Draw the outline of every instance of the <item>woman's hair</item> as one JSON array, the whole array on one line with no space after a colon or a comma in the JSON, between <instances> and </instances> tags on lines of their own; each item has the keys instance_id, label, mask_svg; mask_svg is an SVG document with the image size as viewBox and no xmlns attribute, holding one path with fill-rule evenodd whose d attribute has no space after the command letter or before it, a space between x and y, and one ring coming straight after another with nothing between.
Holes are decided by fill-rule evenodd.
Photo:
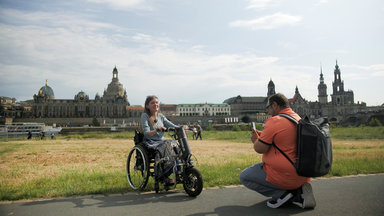
<instances>
[{"instance_id":1,"label":"woman's hair","mask_svg":"<svg viewBox=\"0 0 384 216\"><path fill-rule=\"evenodd\" d=\"M144 108L144 112L150 116L151 114L150 110L147 108L147 106L150 102L151 101L155 98L158 99L158 97L154 95L150 95L152 96L147 96L146 100L145 101Z\"/></svg>"},{"instance_id":2,"label":"woman's hair","mask_svg":"<svg viewBox=\"0 0 384 216\"><path fill-rule=\"evenodd\" d=\"M288 100L283 94L279 93L278 93L276 94L275 94L269 97L269 104L273 104L271 103L276 102L280 107L284 108L288 108L290 107L289 104Z\"/></svg>"}]
</instances>

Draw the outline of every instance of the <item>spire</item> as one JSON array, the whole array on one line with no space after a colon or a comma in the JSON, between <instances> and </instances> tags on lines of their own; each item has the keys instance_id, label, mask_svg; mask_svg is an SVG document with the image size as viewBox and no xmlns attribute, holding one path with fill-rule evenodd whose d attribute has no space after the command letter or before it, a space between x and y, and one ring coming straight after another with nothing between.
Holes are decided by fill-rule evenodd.
<instances>
[{"instance_id":1,"label":"spire","mask_svg":"<svg viewBox=\"0 0 384 216\"><path fill-rule=\"evenodd\" d=\"M116 64L113 70L113 77L112 81L118 81L118 71L116 67Z\"/></svg>"},{"instance_id":2,"label":"spire","mask_svg":"<svg viewBox=\"0 0 384 216\"><path fill-rule=\"evenodd\" d=\"M320 72L321 70L320 77L320 83L324 83L324 79L322 71L322 67L320 67Z\"/></svg>"},{"instance_id":3,"label":"spire","mask_svg":"<svg viewBox=\"0 0 384 216\"><path fill-rule=\"evenodd\" d=\"M275 86L271 78L268 84L268 88L267 97L272 96L270 95L276 94L275 91Z\"/></svg>"},{"instance_id":4,"label":"spire","mask_svg":"<svg viewBox=\"0 0 384 216\"><path fill-rule=\"evenodd\" d=\"M295 93L296 94L300 93L299 92L298 87L296 84Z\"/></svg>"}]
</instances>

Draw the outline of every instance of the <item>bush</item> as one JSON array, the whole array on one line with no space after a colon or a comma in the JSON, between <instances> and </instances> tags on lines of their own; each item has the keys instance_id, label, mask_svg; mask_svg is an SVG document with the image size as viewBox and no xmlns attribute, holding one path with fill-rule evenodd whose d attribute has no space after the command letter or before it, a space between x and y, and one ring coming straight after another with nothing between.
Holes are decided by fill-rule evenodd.
<instances>
[{"instance_id":1,"label":"bush","mask_svg":"<svg viewBox=\"0 0 384 216\"><path fill-rule=\"evenodd\" d=\"M232 126L232 131L241 131L241 129L239 125L236 124Z\"/></svg>"},{"instance_id":2,"label":"bush","mask_svg":"<svg viewBox=\"0 0 384 216\"><path fill-rule=\"evenodd\" d=\"M248 124L244 124L240 125L241 132L242 131L250 131L251 130L251 126Z\"/></svg>"},{"instance_id":3,"label":"bush","mask_svg":"<svg viewBox=\"0 0 384 216\"><path fill-rule=\"evenodd\" d=\"M382 126L381 122L376 118L373 118L369 121L368 126L374 127L377 127Z\"/></svg>"},{"instance_id":4,"label":"bush","mask_svg":"<svg viewBox=\"0 0 384 216\"><path fill-rule=\"evenodd\" d=\"M207 127L206 125L206 130L209 131L216 131L216 130L212 125L208 125Z\"/></svg>"}]
</instances>

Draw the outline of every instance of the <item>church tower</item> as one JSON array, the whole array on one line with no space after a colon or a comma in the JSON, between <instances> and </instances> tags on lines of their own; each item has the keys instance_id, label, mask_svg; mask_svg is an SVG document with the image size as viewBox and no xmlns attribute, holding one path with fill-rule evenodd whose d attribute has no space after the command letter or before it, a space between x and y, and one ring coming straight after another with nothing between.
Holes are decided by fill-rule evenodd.
<instances>
[{"instance_id":1,"label":"church tower","mask_svg":"<svg viewBox=\"0 0 384 216\"><path fill-rule=\"evenodd\" d=\"M354 96L353 91L349 90L350 91L344 91L344 83L341 79L341 74L340 69L336 60L336 64L334 72L333 92L332 96L331 94L332 100L332 104L337 105L350 105L354 104Z\"/></svg>"},{"instance_id":2,"label":"church tower","mask_svg":"<svg viewBox=\"0 0 384 216\"><path fill-rule=\"evenodd\" d=\"M277 94L275 92L275 86L271 78L270 81L268 84L268 91L267 95L268 99L271 95Z\"/></svg>"},{"instance_id":3,"label":"church tower","mask_svg":"<svg viewBox=\"0 0 384 216\"><path fill-rule=\"evenodd\" d=\"M334 72L334 76L333 89L333 93L334 95L339 93L344 92L344 84L342 80L341 79L341 74L340 69L336 60L336 64Z\"/></svg>"},{"instance_id":4,"label":"church tower","mask_svg":"<svg viewBox=\"0 0 384 216\"><path fill-rule=\"evenodd\" d=\"M324 82L324 78L323 76L322 69L321 67L320 82L318 86L318 101L322 104L327 104L328 102L327 95L328 97L327 92L327 86Z\"/></svg>"}]
</instances>

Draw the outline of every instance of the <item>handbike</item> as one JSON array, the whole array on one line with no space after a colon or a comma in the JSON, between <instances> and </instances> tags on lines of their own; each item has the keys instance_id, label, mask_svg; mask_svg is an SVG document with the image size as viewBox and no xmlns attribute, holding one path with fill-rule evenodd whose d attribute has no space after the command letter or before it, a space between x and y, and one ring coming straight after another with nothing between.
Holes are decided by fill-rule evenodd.
<instances>
[{"instance_id":1,"label":"handbike","mask_svg":"<svg viewBox=\"0 0 384 216\"><path fill-rule=\"evenodd\" d=\"M170 135L174 140L169 144L164 146L163 149L154 148L150 146L145 146L142 142L144 135L136 130L134 139L135 145L130 152L127 159L126 168L127 179L130 186L135 190L140 190L144 189L148 182L150 176L154 178L155 182L155 190L157 194L159 191L159 184L163 184L165 190L176 188L176 184L182 184L185 191L189 196L194 197L198 196L201 192L203 188L203 181L201 173L193 166L192 156L185 131L183 126L172 128L167 128ZM165 173L170 173L171 171L174 175L174 181L172 185L166 182ZM170 166L172 170L167 170Z\"/></svg>"}]
</instances>

